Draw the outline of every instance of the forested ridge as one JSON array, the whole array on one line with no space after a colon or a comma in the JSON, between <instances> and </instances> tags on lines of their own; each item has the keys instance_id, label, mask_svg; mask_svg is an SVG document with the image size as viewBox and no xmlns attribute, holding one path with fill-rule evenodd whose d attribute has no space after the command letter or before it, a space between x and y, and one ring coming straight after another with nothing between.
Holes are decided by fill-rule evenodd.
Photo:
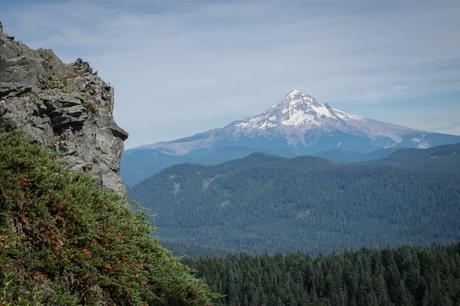
<instances>
[{"instance_id":1,"label":"forested ridge","mask_svg":"<svg viewBox=\"0 0 460 306\"><path fill-rule=\"evenodd\" d=\"M247 306L267 305L276 306L287 305L291 306L312 305L354 305L358 306L369 305L460 305L460 242L447 246L438 245L427 247L406 246L397 248L373 249L364 248L357 251L325 256L312 257L304 253L271 256L267 255L250 256L245 254L231 255L221 258L184 259L186 263L197 270L197 275L207 282L213 288L225 296L214 305Z\"/></svg>"},{"instance_id":2,"label":"forested ridge","mask_svg":"<svg viewBox=\"0 0 460 306\"><path fill-rule=\"evenodd\" d=\"M436 146L428 149L419 149L407 148L396 150L388 156L384 158L366 163L362 164L370 164L390 166L396 167L404 169L417 170L446 173L460 173L460 143L456 144Z\"/></svg>"},{"instance_id":3,"label":"forested ridge","mask_svg":"<svg viewBox=\"0 0 460 306\"><path fill-rule=\"evenodd\" d=\"M289 252L297 250L306 250L312 254L370 246L400 245L409 243L428 244L435 242L451 242L460 240L460 144L423 150L405 150L395 152L385 159L359 164L337 165L320 158L303 156L290 159L261 154L253 154L245 158L224 163L215 166L177 165L167 169L129 190L129 196L154 212L153 223L157 226L160 238L173 242L217 249L233 250L249 252Z\"/></svg>"}]
</instances>

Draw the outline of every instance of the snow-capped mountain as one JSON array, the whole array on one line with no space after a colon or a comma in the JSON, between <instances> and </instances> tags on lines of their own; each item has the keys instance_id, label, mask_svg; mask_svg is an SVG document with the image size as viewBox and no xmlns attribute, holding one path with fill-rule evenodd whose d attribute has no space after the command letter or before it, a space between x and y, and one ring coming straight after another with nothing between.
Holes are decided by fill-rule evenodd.
<instances>
[{"instance_id":1,"label":"snow-capped mountain","mask_svg":"<svg viewBox=\"0 0 460 306\"><path fill-rule=\"evenodd\" d=\"M254 152L261 152L285 156L292 156L304 154L322 155L322 152L337 150L360 154L367 153L377 150L401 147L424 148L444 144L460 142L460 136L449 135L422 131L365 118L336 109L296 90L292 90L280 102L259 115L235 121L224 127L172 141L155 143L126 151L122 163L122 176L128 184L139 181L170 165L186 162L205 164L211 164L241 157Z\"/></svg>"}]
</instances>

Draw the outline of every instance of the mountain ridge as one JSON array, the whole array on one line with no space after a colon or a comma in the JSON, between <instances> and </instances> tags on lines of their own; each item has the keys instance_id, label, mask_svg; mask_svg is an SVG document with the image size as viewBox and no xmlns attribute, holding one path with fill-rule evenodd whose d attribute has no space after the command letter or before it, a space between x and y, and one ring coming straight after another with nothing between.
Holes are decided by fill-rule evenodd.
<instances>
[{"instance_id":1,"label":"mountain ridge","mask_svg":"<svg viewBox=\"0 0 460 306\"><path fill-rule=\"evenodd\" d=\"M209 248L251 252L284 252L306 250L315 254L321 251L336 251L362 246L381 246L411 243L425 244L458 240L460 231L460 211L458 205L460 198L460 143L427 149L401 149L380 160L350 164L335 164L321 157L299 156L290 158L254 153L242 159L231 160L212 166L181 164L172 166L128 189L128 195L142 206L155 212L154 221L160 238L179 243Z\"/></svg>"},{"instance_id":2,"label":"mountain ridge","mask_svg":"<svg viewBox=\"0 0 460 306\"><path fill-rule=\"evenodd\" d=\"M460 142L460 136L428 132L387 123L348 113L332 107L294 89L289 92L280 102L262 113L240 120L236 120L225 126L171 141L160 142L127 150L122 160L122 177L125 183L131 186L167 167L175 164L188 162L209 165L245 156L254 152L261 152L281 156L314 155L330 157L335 161L359 161L373 158L365 155L377 150L388 150L400 147L425 148L445 144ZM342 154L347 156L339 157L341 151L350 152ZM375 155L379 157L384 156L383 152ZM334 150L339 151L332 154L326 153ZM356 156L349 156L356 152Z\"/></svg>"}]
</instances>

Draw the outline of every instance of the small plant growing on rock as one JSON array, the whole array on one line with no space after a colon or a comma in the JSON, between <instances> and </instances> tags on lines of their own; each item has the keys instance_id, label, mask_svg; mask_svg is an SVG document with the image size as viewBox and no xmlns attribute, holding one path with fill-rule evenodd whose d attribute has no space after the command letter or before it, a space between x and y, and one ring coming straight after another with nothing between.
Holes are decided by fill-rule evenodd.
<instances>
[{"instance_id":1,"label":"small plant growing on rock","mask_svg":"<svg viewBox=\"0 0 460 306\"><path fill-rule=\"evenodd\" d=\"M39 83L38 85L40 89L45 90L57 89L69 93L73 91L68 85L66 81L65 80L54 75L44 75L39 79Z\"/></svg>"},{"instance_id":2,"label":"small plant growing on rock","mask_svg":"<svg viewBox=\"0 0 460 306\"><path fill-rule=\"evenodd\" d=\"M35 104L39 103L40 100L36 92L29 90L21 93L16 97L21 98L31 101L30 102L36 103Z\"/></svg>"},{"instance_id":3,"label":"small plant growing on rock","mask_svg":"<svg viewBox=\"0 0 460 306\"><path fill-rule=\"evenodd\" d=\"M80 100L85 108L90 112L97 114L99 113L99 109L96 103L88 93L84 92L79 92L70 87L67 80L73 76L69 75L58 76L52 75L45 75L39 79L39 88L43 90L59 90L73 95Z\"/></svg>"},{"instance_id":4,"label":"small plant growing on rock","mask_svg":"<svg viewBox=\"0 0 460 306\"><path fill-rule=\"evenodd\" d=\"M37 50L37 51L40 57L47 61L51 61L55 56L52 50L50 49L45 49L41 48Z\"/></svg>"},{"instance_id":5,"label":"small plant growing on rock","mask_svg":"<svg viewBox=\"0 0 460 306\"><path fill-rule=\"evenodd\" d=\"M95 102L88 93L84 92L81 92L77 94L77 98L81 100L82 101L82 105L89 111L93 113L98 114L99 113L99 109L96 103Z\"/></svg>"}]
</instances>

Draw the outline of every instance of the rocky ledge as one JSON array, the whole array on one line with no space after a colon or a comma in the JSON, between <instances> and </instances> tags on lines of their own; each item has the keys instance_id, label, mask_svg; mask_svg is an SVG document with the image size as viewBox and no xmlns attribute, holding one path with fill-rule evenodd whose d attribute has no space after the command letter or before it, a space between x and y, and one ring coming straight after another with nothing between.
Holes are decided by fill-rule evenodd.
<instances>
[{"instance_id":1,"label":"rocky ledge","mask_svg":"<svg viewBox=\"0 0 460 306\"><path fill-rule=\"evenodd\" d=\"M128 137L127 133L116 124L113 117L114 97L114 89L94 72L88 63L80 59L71 64L65 64L49 49L41 49L33 50L4 33L0 23L0 131L22 130L46 146L60 153L63 159L69 162L73 169L86 172L100 179L101 185L121 193L125 190L119 176L121 154L123 150L123 141Z\"/></svg>"}]
</instances>

